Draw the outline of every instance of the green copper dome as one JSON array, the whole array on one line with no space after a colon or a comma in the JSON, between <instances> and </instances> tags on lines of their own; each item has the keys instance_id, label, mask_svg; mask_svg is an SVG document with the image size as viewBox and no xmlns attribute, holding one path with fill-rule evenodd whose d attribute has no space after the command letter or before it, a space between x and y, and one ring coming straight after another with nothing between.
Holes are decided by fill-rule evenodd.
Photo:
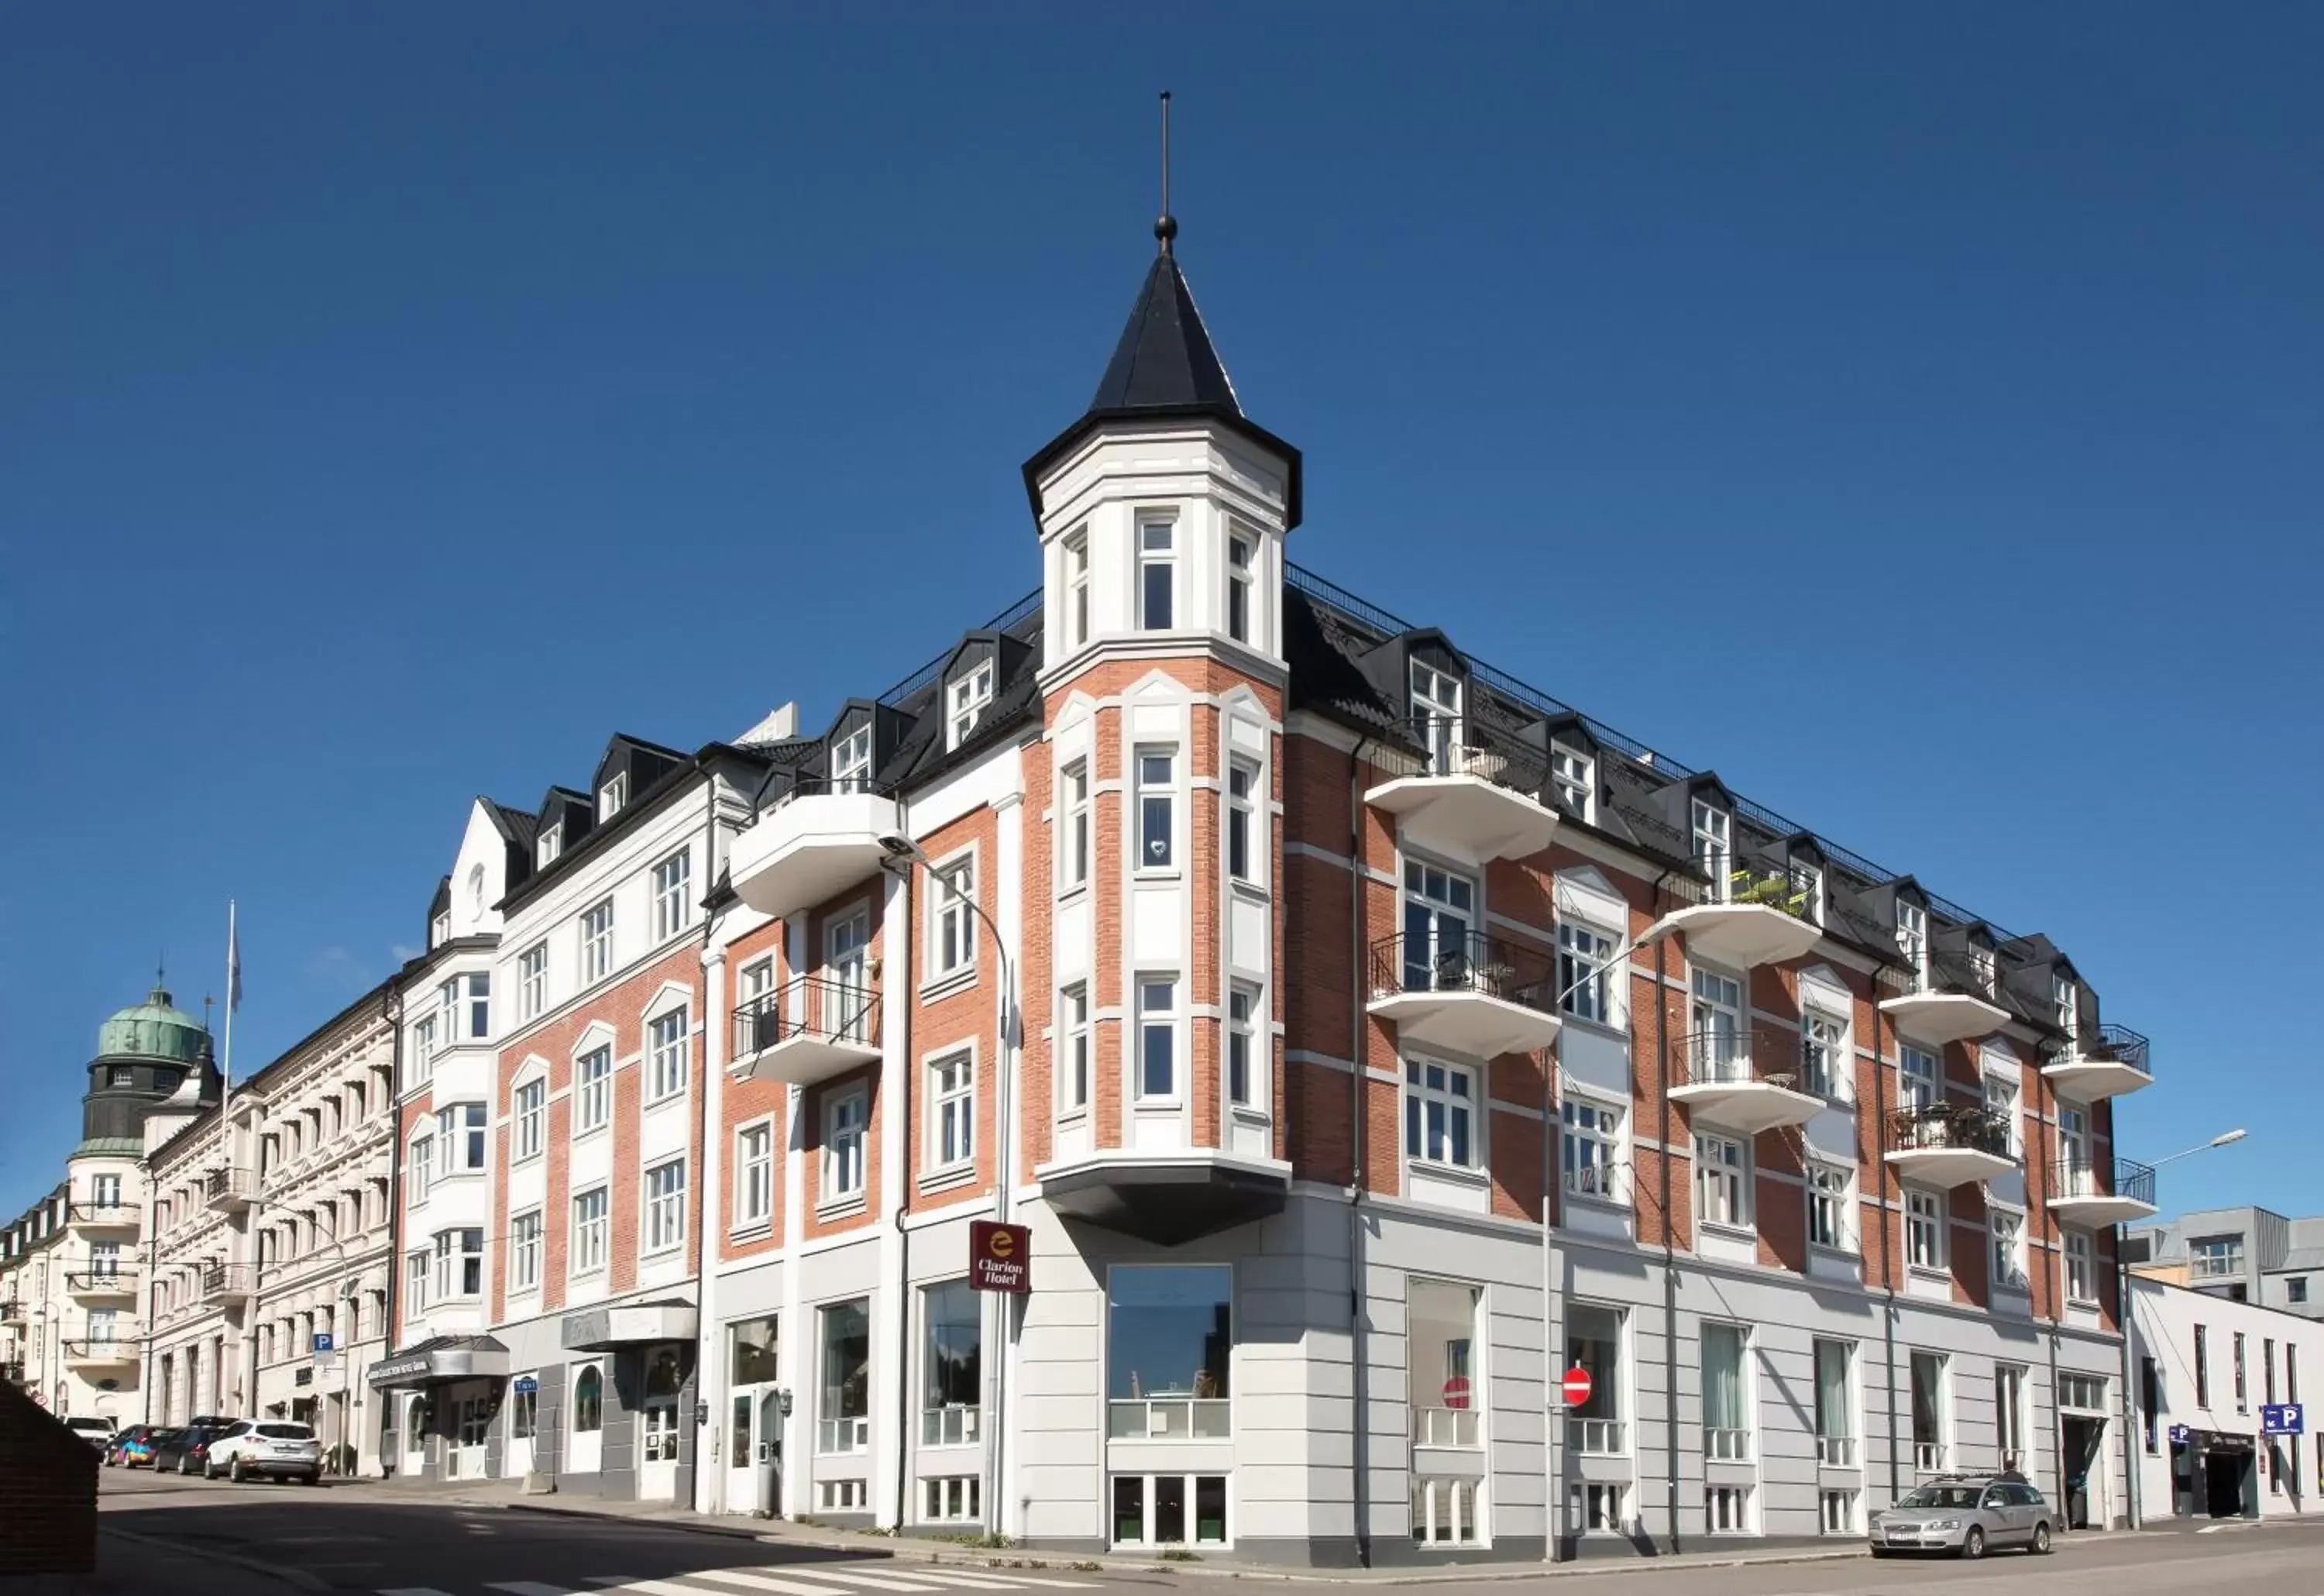
<instances>
[{"instance_id":1,"label":"green copper dome","mask_svg":"<svg viewBox=\"0 0 2324 1596\"><path fill-rule=\"evenodd\" d=\"M143 1004L119 1010L99 1027L98 1055L104 1057L131 1056L191 1065L199 1058L207 1033L199 1021L173 1006L171 993L157 986Z\"/></svg>"}]
</instances>

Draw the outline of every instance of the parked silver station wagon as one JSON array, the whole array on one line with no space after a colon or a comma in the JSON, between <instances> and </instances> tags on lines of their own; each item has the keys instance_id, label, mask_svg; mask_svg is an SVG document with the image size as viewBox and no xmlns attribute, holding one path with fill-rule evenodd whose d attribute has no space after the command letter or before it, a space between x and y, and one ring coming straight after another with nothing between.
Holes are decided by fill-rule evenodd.
<instances>
[{"instance_id":1,"label":"parked silver station wagon","mask_svg":"<svg viewBox=\"0 0 2324 1596\"><path fill-rule=\"evenodd\" d=\"M2056 1518L2053 1509L2036 1488L2018 1475L1956 1475L1930 1481L1905 1493L1895 1506L1872 1515L1867 1529L1875 1557L1906 1552L1939 1552L1977 1559L1992 1548L2020 1546L2038 1555L2050 1552Z\"/></svg>"}]
</instances>

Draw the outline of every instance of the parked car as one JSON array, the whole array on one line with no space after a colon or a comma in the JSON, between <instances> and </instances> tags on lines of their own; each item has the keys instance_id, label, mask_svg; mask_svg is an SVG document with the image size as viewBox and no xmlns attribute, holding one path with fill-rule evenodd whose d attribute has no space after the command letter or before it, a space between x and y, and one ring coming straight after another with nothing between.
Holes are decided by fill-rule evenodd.
<instances>
[{"instance_id":1,"label":"parked car","mask_svg":"<svg viewBox=\"0 0 2324 1596\"><path fill-rule=\"evenodd\" d=\"M1872 1554L1878 1558L1903 1552L1940 1552L1968 1558L1981 1558L1989 1548L2019 1545L2036 1555L2050 1552L2056 1516L2039 1490L2019 1475L1955 1475L1932 1481L1906 1492L1895 1506L1872 1515L1868 1527Z\"/></svg>"},{"instance_id":2,"label":"parked car","mask_svg":"<svg viewBox=\"0 0 2324 1596\"><path fill-rule=\"evenodd\" d=\"M100 1416L70 1416L63 1420L67 1427L93 1445L102 1449L108 1445L114 1432L114 1421Z\"/></svg>"},{"instance_id":3,"label":"parked car","mask_svg":"<svg viewBox=\"0 0 2324 1596\"><path fill-rule=\"evenodd\" d=\"M134 1437L117 1445L121 1465L124 1468L134 1468L141 1465L153 1467L158 1447L178 1432L164 1426L141 1426Z\"/></svg>"},{"instance_id":4,"label":"parked car","mask_svg":"<svg viewBox=\"0 0 2324 1596\"><path fill-rule=\"evenodd\" d=\"M254 1476L300 1480L309 1486L318 1481L321 1465L319 1441L312 1426L302 1422L243 1420L233 1425L210 1443L203 1470L208 1477L215 1478L221 1471L236 1483Z\"/></svg>"},{"instance_id":5,"label":"parked car","mask_svg":"<svg viewBox=\"0 0 2324 1596\"><path fill-rule=\"evenodd\" d=\"M166 1438L156 1444L152 1462L155 1471L173 1471L182 1475L204 1473L209 1444L220 1431L221 1426L198 1422L168 1433Z\"/></svg>"},{"instance_id":6,"label":"parked car","mask_svg":"<svg viewBox=\"0 0 2324 1596\"><path fill-rule=\"evenodd\" d=\"M126 1451L134 1444L141 1441L151 1433L153 1426L137 1424L115 1432L107 1440L104 1449L103 1462L106 1467L120 1466L124 1462Z\"/></svg>"}]
</instances>

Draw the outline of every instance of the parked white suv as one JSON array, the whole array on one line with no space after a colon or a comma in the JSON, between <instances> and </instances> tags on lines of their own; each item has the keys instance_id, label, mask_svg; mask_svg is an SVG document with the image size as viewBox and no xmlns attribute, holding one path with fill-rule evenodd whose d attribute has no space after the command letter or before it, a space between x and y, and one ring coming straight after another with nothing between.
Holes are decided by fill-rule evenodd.
<instances>
[{"instance_id":1,"label":"parked white suv","mask_svg":"<svg viewBox=\"0 0 2324 1596\"><path fill-rule=\"evenodd\" d=\"M320 1448L312 1426L300 1422L239 1420L211 1442L204 1467L206 1477L216 1478L221 1471L236 1483L257 1474L276 1478L295 1478L311 1486L320 1473Z\"/></svg>"},{"instance_id":2,"label":"parked white suv","mask_svg":"<svg viewBox=\"0 0 2324 1596\"><path fill-rule=\"evenodd\" d=\"M112 1419L100 1416L70 1416L62 1420L67 1427L83 1439L100 1448L106 1446L115 1433L115 1426Z\"/></svg>"}]
</instances>

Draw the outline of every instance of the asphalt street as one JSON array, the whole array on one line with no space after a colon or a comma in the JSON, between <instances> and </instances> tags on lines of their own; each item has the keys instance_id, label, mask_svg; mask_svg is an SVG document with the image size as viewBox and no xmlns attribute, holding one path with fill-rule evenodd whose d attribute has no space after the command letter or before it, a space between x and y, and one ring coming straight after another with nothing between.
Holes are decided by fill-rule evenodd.
<instances>
[{"instance_id":1,"label":"asphalt street","mask_svg":"<svg viewBox=\"0 0 2324 1596\"><path fill-rule=\"evenodd\" d=\"M1062 1596L1081 1592L1148 1596L1203 1596L1223 1570L1077 1570L1067 1558L1042 1557L1038 1566L944 1564L893 1557L876 1541L861 1554L710 1534L647 1521L432 1501L410 1492L355 1486L244 1485L106 1471L102 1503L108 1568L134 1567L182 1549L239 1561L233 1564L181 1563L171 1590L346 1591L366 1596ZM1445 1596L1510 1596L1567 1582L1626 1596L1715 1591L1721 1596L1883 1596L1943 1587L1998 1596L2135 1596L2211 1587L2247 1596L2324 1596L2324 1518L2305 1525L2284 1522L2137 1535L2074 1536L2047 1559L1999 1554L1978 1564L1840 1558L1657 1565L1631 1561L1479 1577L1451 1573L1426 1587ZM1004 1564L1020 1554L977 1554Z\"/></svg>"}]
</instances>

